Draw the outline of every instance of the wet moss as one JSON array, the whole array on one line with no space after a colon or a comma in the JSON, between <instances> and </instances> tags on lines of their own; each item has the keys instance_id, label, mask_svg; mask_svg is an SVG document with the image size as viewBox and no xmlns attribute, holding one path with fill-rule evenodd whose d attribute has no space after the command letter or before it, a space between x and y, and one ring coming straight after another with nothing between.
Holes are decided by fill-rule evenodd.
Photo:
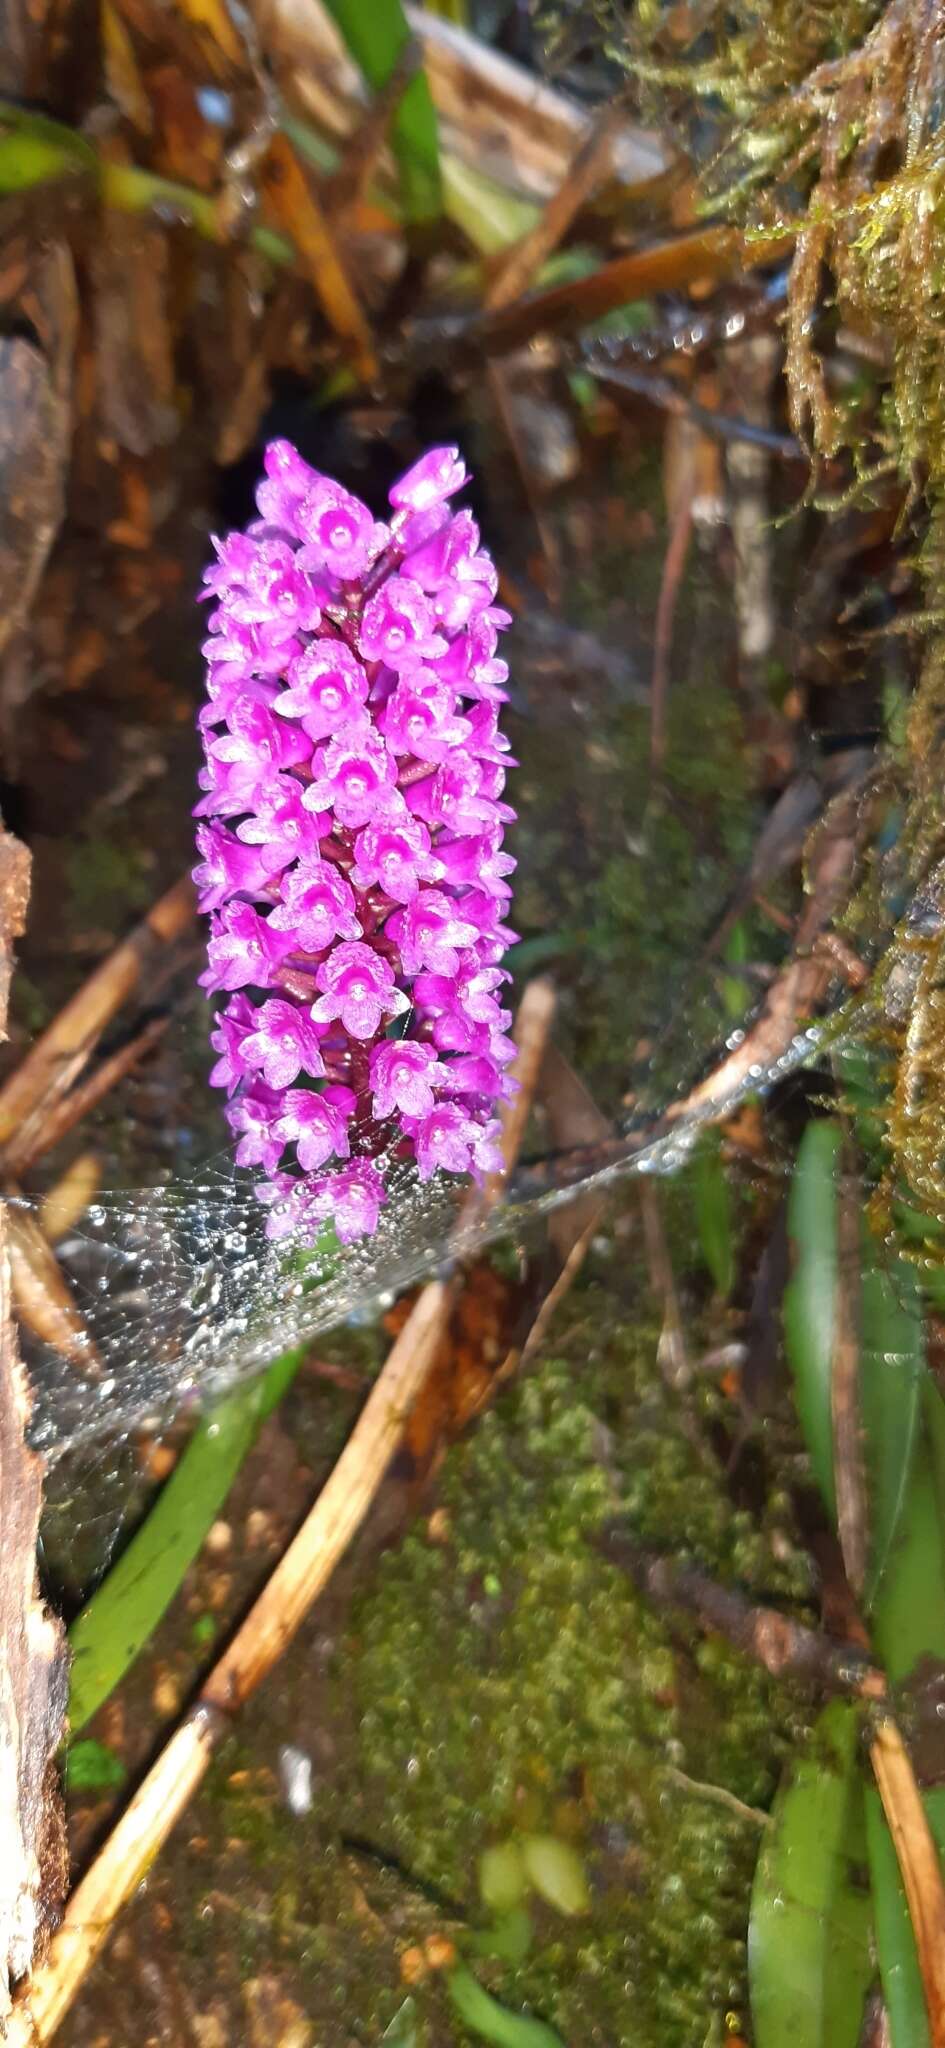
<instances>
[{"instance_id":1,"label":"wet moss","mask_svg":"<svg viewBox=\"0 0 945 2048\"><path fill-rule=\"evenodd\" d=\"M483 1848L529 1831L559 1834L579 1851L592 1890L592 1912L572 1921L541 1907L533 1949L523 1964L489 1965L488 1980L501 1997L544 2013L569 2041L688 2047L743 1998L746 1901L759 1825L690 1785L719 1786L750 1807L769 1799L798 1704L715 1642L694 1641L648 1610L595 1546L602 1522L619 1511L644 1541L694 1553L711 1568L770 1590L782 1577L765 1540L727 1502L715 1466L684 1433L654 1378L656 1331L645 1326L594 1337L604 1306L595 1291L576 1308L573 1341L500 1404L447 1460L437 1541L421 1526L383 1560L373 1585L359 1600L333 1667L334 1724L353 1726L331 1799L347 1833L370 1840L426 1893L452 1900L474 1923L481 1915L475 1872Z\"/></svg>"}]
</instances>

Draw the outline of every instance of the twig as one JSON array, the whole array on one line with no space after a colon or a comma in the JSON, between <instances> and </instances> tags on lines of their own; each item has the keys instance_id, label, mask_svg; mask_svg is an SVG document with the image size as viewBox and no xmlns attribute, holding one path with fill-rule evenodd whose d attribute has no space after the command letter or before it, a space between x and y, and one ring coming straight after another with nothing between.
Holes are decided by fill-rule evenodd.
<instances>
[{"instance_id":1,"label":"twig","mask_svg":"<svg viewBox=\"0 0 945 2048\"><path fill-rule=\"evenodd\" d=\"M71 1896L47 1960L33 1978L12 2016L7 2037L10 2048L35 2048L51 2039L110 1932L114 1920L160 1849L205 1774L214 1751L229 1729L231 1719L285 1650L362 1523L404 1432L410 1411L422 1387L461 1283L461 1269L455 1268L423 1289L371 1392L347 1444L307 1518L187 1714L148 1773L96 1860ZM517 1018L519 1092L505 1116L502 1146L507 1173L523 1131L553 1012L554 996L547 981L536 981L526 988ZM506 1176L494 1175L467 1206L465 1222L494 1206Z\"/></svg>"},{"instance_id":2,"label":"twig","mask_svg":"<svg viewBox=\"0 0 945 2048\"><path fill-rule=\"evenodd\" d=\"M368 382L376 375L377 364L368 324L343 262L330 227L312 185L285 134L277 133L272 139L262 173L262 185L274 214L296 243L300 261L326 317L335 332L348 344L358 375Z\"/></svg>"},{"instance_id":3,"label":"twig","mask_svg":"<svg viewBox=\"0 0 945 2048\"><path fill-rule=\"evenodd\" d=\"M521 296L544 263L563 239L580 208L584 205L610 168L614 141L625 119L625 110L619 98L603 109L577 150L565 176L543 210L535 225L507 252L487 291L484 304L493 311L506 307Z\"/></svg>"},{"instance_id":4,"label":"twig","mask_svg":"<svg viewBox=\"0 0 945 2048\"><path fill-rule=\"evenodd\" d=\"M681 1391L691 1383L692 1371L688 1356L673 1268L663 1224L658 1189L652 1182L642 1181L640 1190L645 1242L651 1286L662 1306L663 1322L657 1349L657 1361L666 1384L675 1391Z\"/></svg>"},{"instance_id":5,"label":"twig","mask_svg":"<svg viewBox=\"0 0 945 2048\"><path fill-rule=\"evenodd\" d=\"M365 198L386 140L388 128L406 87L422 68L423 58L422 48L416 37L411 35L406 42L385 84L372 98L362 118L343 147L338 168L324 184L328 213L338 215Z\"/></svg>"},{"instance_id":6,"label":"twig","mask_svg":"<svg viewBox=\"0 0 945 2048\"><path fill-rule=\"evenodd\" d=\"M107 1096L110 1092L152 1049L165 1033L169 1019L164 1016L152 1019L129 1041L101 1063L87 1079L45 1110L41 1105L25 1120L3 1153L4 1172L19 1178L47 1151L53 1148Z\"/></svg>"},{"instance_id":7,"label":"twig","mask_svg":"<svg viewBox=\"0 0 945 2048\"><path fill-rule=\"evenodd\" d=\"M20 1321L89 1380L100 1378L101 1362L52 1250L38 1223L27 1211L5 1203L12 1299Z\"/></svg>"},{"instance_id":8,"label":"twig","mask_svg":"<svg viewBox=\"0 0 945 2048\"><path fill-rule=\"evenodd\" d=\"M602 1534L602 1553L629 1575L639 1590L660 1607L678 1608L695 1616L703 1626L718 1633L777 1678L790 1677L870 1700L884 1700L889 1692L885 1673L871 1662L859 1645L836 1641L774 1610L749 1601L744 1594L719 1584L694 1567L680 1565L638 1547L620 1524L611 1524Z\"/></svg>"},{"instance_id":9,"label":"twig","mask_svg":"<svg viewBox=\"0 0 945 2048\"><path fill-rule=\"evenodd\" d=\"M123 943L100 965L34 1045L0 1092L0 1146L8 1146L25 1118L42 1104L50 1112L83 1068L108 1022L146 975L150 986L155 968L168 947L186 928L195 916L196 900L192 881L186 875L165 894Z\"/></svg>"},{"instance_id":10,"label":"twig","mask_svg":"<svg viewBox=\"0 0 945 2048\"><path fill-rule=\"evenodd\" d=\"M707 1782L695 1780L673 1765L667 1763L664 1767L665 1775L682 1790L724 1807L740 1819L747 1821L757 1827L768 1828L772 1823L771 1815L763 1810L746 1804L724 1787Z\"/></svg>"},{"instance_id":11,"label":"twig","mask_svg":"<svg viewBox=\"0 0 945 2048\"><path fill-rule=\"evenodd\" d=\"M809 462L808 454L794 436L777 432L741 416L720 412L693 399L671 378L645 369L596 361L582 350L577 357L583 369L605 388L640 396L669 413L688 419L708 434L728 443L742 443L760 451L774 454L782 459Z\"/></svg>"}]
</instances>

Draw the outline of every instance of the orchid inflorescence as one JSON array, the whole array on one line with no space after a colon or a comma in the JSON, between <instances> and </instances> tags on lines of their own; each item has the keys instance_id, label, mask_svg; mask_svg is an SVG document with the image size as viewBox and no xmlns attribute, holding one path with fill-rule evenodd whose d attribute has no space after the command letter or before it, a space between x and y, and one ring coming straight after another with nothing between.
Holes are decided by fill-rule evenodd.
<instances>
[{"instance_id":1,"label":"orchid inflorescence","mask_svg":"<svg viewBox=\"0 0 945 2048\"><path fill-rule=\"evenodd\" d=\"M495 647L510 615L496 606L497 574L469 511L448 508L467 476L457 448L431 449L392 487L387 523L280 439L267 447L256 522L220 541L205 579L214 607L206 646L208 702L200 713L205 750L195 879L212 926L203 986L232 996L215 1018L213 1083L225 1087L238 1164L263 1169L256 1193L269 1207L267 1233L316 1235L330 1216L342 1242L374 1232L391 1163L413 1159L423 1180L439 1169L478 1177L498 1168L496 1104L512 1092L503 952L514 936L504 925L514 861L502 848L503 828L515 815L502 798L509 747L497 724L508 672Z\"/></svg>"}]
</instances>

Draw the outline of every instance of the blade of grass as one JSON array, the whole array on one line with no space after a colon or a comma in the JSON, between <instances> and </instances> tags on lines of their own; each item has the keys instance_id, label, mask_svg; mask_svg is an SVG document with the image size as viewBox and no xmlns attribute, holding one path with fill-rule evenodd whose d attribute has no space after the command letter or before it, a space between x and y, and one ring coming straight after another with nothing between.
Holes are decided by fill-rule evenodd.
<instances>
[{"instance_id":1,"label":"blade of grass","mask_svg":"<svg viewBox=\"0 0 945 2048\"><path fill-rule=\"evenodd\" d=\"M697 1226L702 1255L721 1298L727 1300L735 1281L735 1254L731 1199L728 1179L721 1157L721 1135L716 1129L706 1132L696 1149L694 1164L694 1196Z\"/></svg>"},{"instance_id":2,"label":"blade of grass","mask_svg":"<svg viewBox=\"0 0 945 2048\"><path fill-rule=\"evenodd\" d=\"M284 1353L263 1376L237 1389L212 1408L198 1426L146 1520L78 1616L68 1634L73 1653L70 1687L69 1718L72 1735L83 1727L128 1671L168 1608L219 1511L263 1423L285 1393L305 1355L305 1346Z\"/></svg>"},{"instance_id":3,"label":"blade of grass","mask_svg":"<svg viewBox=\"0 0 945 2048\"><path fill-rule=\"evenodd\" d=\"M421 69L408 83L391 122L391 142L399 167L402 198L406 220L417 224L439 218L442 208L437 119L426 75ZM400 0L374 0L366 7L363 0L326 0L327 8L373 91L384 88L412 37Z\"/></svg>"}]
</instances>

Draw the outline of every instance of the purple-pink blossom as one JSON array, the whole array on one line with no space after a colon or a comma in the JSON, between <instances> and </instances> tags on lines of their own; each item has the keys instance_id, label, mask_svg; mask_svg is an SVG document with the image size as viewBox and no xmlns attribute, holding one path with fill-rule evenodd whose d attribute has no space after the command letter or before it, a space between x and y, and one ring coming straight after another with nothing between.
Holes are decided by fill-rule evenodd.
<instances>
[{"instance_id":1,"label":"purple-pink blossom","mask_svg":"<svg viewBox=\"0 0 945 2048\"><path fill-rule=\"evenodd\" d=\"M508 669L495 650L509 616L495 605L498 578L473 518L448 502L467 480L457 448L430 449L391 489L389 517L380 519L342 484L313 470L288 442L270 444L257 494L258 522L217 542L208 573L207 701L198 718L204 742L196 879L211 926L204 986L229 998L214 1018L212 1082L226 1090L238 1164L259 1169L269 1235L314 1239L329 1219L342 1243L373 1232L385 1199L389 1164L412 1159L424 1180L436 1172L482 1175L498 1168L496 1106L513 1088L506 1069L514 1053L502 994L512 859L503 849L503 829L515 817L502 792L511 757L499 721Z\"/></svg>"}]
</instances>

